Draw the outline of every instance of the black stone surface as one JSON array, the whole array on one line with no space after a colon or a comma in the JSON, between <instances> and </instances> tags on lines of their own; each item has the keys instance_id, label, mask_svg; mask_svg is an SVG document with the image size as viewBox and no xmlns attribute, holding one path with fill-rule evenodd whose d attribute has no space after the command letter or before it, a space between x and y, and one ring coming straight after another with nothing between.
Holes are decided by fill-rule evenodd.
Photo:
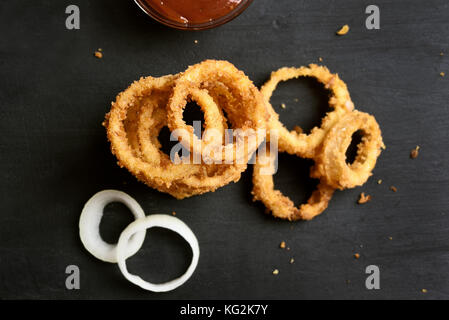
<instances>
[{"instance_id":1,"label":"black stone surface","mask_svg":"<svg viewBox=\"0 0 449 320\"><path fill-rule=\"evenodd\" d=\"M449 298L449 177L448 119L449 78L439 76L440 71L449 75L449 4L444 0L377 0L381 12L381 30L367 30L365 8L371 1L339 1L257 0L237 19L217 29L199 32L186 32L169 29L152 21L131 1L22 1L0 1L0 298L63 299L95 298L178 299L405 299ZM101 122L116 94L141 76L182 72L187 66L208 58L230 60L260 86L272 71L283 66L299 66L318 61L318 57L347 83L356 107L374 115L381 126L387 150L382 153L372 178L363 187L336 193L327 211L311 222L290 223L275 220L264 214L262 206L251 201L251 168L243 174L240 182L223 187L216 192L179 201L146 187L117 165L109 149ZM135 197L147 213L176 213L197 235L201 250L200 262L194 275L185 285L170 293L158 294L146 292L124 280L117 266L96 260L83 248L78 235L78 219L84 203L96 192L108 188L120 189ZM182 273L189 263L190 251L180 238L163 230L151 230L140 253L129 260L129 269L148 280L163 281ZM309 128L318 123L326 108L326 92L312 81L298 80L281 85L272 101L287 126L301 125ZM298 203L306 200L315 185L308 177L309 161L282 155L276 185ZM128 222L125 209L114 204L108 207L101 233L113 240ZM67 290L65 286L65 267L72 264L79 266L81 274L81 290ZM67 30L65 8L70 4L77 4L81 11L81 30ZM367 265L378 265L381 273L381 290L365 289ZM373 201L361 207L355 203L361 191L372 195ZM350 24L350 32L343 38L334 33L344 24ZM421 146L419 158L411 160L408 153L417 145ZM92 55L97 48L103 48L104 57L100 61ZM286 241L289 251L278 248L281 241ZM360 260L353 259L353 253L360 253ZM391 184L399 190L395 193L389 190ZM271 275L274 268L280 271L278 276Z\"/></svg>"}]
</instances>

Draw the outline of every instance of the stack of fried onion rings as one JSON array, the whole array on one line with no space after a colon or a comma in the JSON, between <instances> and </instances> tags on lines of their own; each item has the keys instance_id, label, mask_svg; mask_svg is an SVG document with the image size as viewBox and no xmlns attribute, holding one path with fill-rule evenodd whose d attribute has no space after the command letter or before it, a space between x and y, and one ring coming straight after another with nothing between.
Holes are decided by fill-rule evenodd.
<instances>
[{"instance_id":1,"label":"stack of fried onion rings","mask_svg":"<svg viewBox=\"0 0 449 320\"><path fill-rule=\"evenodd\" d=\"M260 132L265 129L268 117L267 104L259 91L244 73L228 62L224 61L207 60L190 67L182 74L164 76L159 78L147 77L135 82L127 89L118 95L104 121L113 154L117 157L119 166L125 167L138 179L151 187L180 199L212 191L231 182L237 182L246 168L249 159L264 138ZM204 113L205 128L215 128L210 132L219 132L209 137L197 138L193 133L193 128L183 121L183 110L187 101L196 101ZM158 138L160 130L166 126L170 128L173 134L177 133L180 141L191 153L188 159L179 159L175 161L162 151ZM235 151L232 144L227 145L224 132L227 127L227 119L234 128L239 129L236 138L244 141L240 144L246 152L243 156ZM230 160L219 163L206 161L222 159L230 153ZM198 151L202 155L200 163L195 163L192 159ZM194 143L193 139L200 140Z\"/></svg>"},{"instance_id":2,"label":"stack of fried onion rings","mask_svg":"<svg viewBox=\"0 0 449 320\"><path fill-rule=\"evenodd\" d=\"M307 67L293 68L282 68L272 73L269 81L260 90L268 104L270 119L267 124L270 133L276 132L279 152L286 152L300 157L313 159L315 163L311 170L311 177L321 180L317 188L306 203L297 208L290 199L282 194L279 190L275 190L273 180L274 164L278 155L273 155L265 148L264 152L259 152L253 172L253 199L261 201L275 217L291 220L310 220L324 211L332 197L335 189L351 188L364 184L372 173L381 149L385 147L383 143L380 129L374 117L365 113L355 110L346 85L336 74L333 74L325 67L312 64ZM313 128L309 134L295 131L288 131L279 120L279 116L269 103L272 94L279 82L299 77L314 77L326 87L331 93L329 104L333 109L323 119L320 127ZM363 135L362 142L358 145L356 160L351 164L346 163L346 152L356 131L361 131Z\"/></svg>"},{"instance_id":3,"label":"stack of fried onion rings","mask_svg":"<svg viewBox=\"0 0 449 320\"><path fill-rule=\"evenodd\" d=\"M229 183L238 181L252 156L258 150L253 172L253 199L263 202L266 208L276 217L289 220L310 220L325 210L336 189L352 188L364 184L371 174L381 150L384 146L380 129L374 117L355 109L346 85L337 74L333 74L325 67L312 64L307 67L293 68L282 68L272 73L270 79L259 91L245 74L227 61L207 60L190 67L183 73L156 78L150 77L142 78L118 95L104 121L112 152L118 159L118 165L126 168L141 181L151 187L180 199L212 191ZM288 131L280 120L269 101L279 82L299 77L314 77L330 91L329 105L333 108L322 120L321 125L312 129L308 135L296 130ZM306 203L297 208L290 199L274 188L273 178L278 151L314 160L315 164L311 169L311 177L320 180L317 188ZM194 128L183 120L184 109L189 101L196 101L204 115L203 133L201 137L196 136ZM172 158L163 152L158 137L163 127L168 127L172 135L189 154L181 158L177 153ZM354 163L346 163L346 153L355 132L361 132L363 136ZM270 147L275 145L279 148L274 151ZM199 156L200 162L191 161ZM230 129L234 130L231 135L227 134ZM264 148L259 147L265 139Z\"/></svg>"}]
</instances>

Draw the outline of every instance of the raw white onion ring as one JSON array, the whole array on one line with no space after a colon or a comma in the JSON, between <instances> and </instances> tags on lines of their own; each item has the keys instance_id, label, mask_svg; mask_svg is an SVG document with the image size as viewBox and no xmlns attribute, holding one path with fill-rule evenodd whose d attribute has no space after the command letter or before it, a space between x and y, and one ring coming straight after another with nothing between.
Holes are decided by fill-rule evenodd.
<instances>
[{"instance_id":1,"label":"raw white onion ring","mask_svg":"<svg viewBox=\"0 0 449 320\"><path fill-rule=\"evenodd\" d=\"M135 199L123 192L115 190L104 190L97 193L88 200L82 211L79 222L79 231L81 240L85 248L95 257L103 261L113 263L117 263L117 245L106 243L101 237L99 230L101 220L103 216L103 210L106 205L112 202L120 202L127 206L136 219L146 218L144 212ZM141 247L145 239L146 231L144 230L134 235L127 244L126 248L126 252L123 253L127 258L135 254Z\"/></svg>"},{"instance_id":2,"label":"raw white onion ring","mask_svg":"<svg viewBox=\"0 0 449 320\"><path fill-rule=\"evenodd\" d=\"M199 246L198 241L190 228L183 222L179 219L172 216L161 214L154 214L132 222L122 233L117 244L117 262L122 273L126 279L146 290L157 292L165 292L170 291L180 286L188 280L195 270L199 259ZM128 244L131 237L138 232L144 232L151 227L159 227L171 230L182 236L189 244L192 250L192 261L186 272L180 277L165 283L157 284L151 283L144 280L140 277L129 273L126 264L126 260L129 256L127 255L129 244Z\"/></svg>"}]
</instances>

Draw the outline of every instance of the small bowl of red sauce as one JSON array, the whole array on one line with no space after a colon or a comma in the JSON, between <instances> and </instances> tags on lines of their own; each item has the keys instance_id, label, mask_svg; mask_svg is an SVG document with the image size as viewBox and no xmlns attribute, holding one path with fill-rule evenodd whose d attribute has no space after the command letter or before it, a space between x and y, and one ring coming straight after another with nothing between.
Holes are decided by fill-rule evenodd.
<instances>
[{"instance_id":1,"label":"small bowl of red sauce","mask_svg":"<svg viewBox=\"0 0 449 320\"><path fill-rule=\"evenodd\" d=\"M137 5L147 14L154 19L159 22L170 27L185 30L200 30L214 28L230 21L239 15L250 5L253 0L134 0Z\"/></svg>"}]
</instances>

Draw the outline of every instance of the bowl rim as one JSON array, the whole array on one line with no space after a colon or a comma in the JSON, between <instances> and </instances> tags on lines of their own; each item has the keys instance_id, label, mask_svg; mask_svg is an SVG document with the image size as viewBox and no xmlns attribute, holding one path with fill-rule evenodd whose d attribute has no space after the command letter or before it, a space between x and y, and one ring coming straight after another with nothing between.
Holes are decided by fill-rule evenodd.
<instances>
[{"instance_id":1,"label":"bowl rim","mask_svg":"<svg viewBox=\"0 0 449 320\"><path fill-rule=\"evenodd\" d=\"M221 17L207 22L196 24L185 24L175 21L169 19L165 17L158 12L146 3L145 0L134 0L138 7L149 16L155 20L169 27L181 30L202 30L214 28L224 24L232 20L238 16L249 7L253 0L242 0L239 5L227 14Z\"/></svg>"}]
</instances>

